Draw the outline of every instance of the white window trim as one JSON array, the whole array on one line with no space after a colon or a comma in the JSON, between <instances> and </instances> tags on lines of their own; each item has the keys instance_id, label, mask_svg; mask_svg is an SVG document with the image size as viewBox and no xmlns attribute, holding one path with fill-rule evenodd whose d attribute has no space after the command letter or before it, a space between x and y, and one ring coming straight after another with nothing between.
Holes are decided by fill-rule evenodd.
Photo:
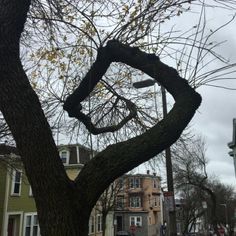
<instances>
[{"instance_id":1,"label":"white window trim","mask_svg":"<svg viewBox=\"0 0 236 236\"><path fill-rule=\"evenodd\" d=\"M31 216L31 234L29 235L33 235L32 233L33 225L34 227L32 220L34 216L37 216L37 212L27 212L29 213L25 213L24 216L24 220L23 231L23 235L25 235L26 231L26 222L27 216ZM40 229L39 224L37 224L38 226L38 230L39 228L37 236L40 236Z\"/></svg>"},{"instance_id":2,"label":"white window trim","mask_svg":"<svg viewBox=\"0 0 236 236\"><path fill-rule=\"evenodd\" d=\"M32 197L33 197L33 194L31 185L29 185L29 196Z\"/></svg>"},{"instance_id":3,"label":"white window trim","mask_svg":"<svg viewBox=\"0 0 236 236\"><path fill-rule=\"evenodd\" d=\"M94 234L95 232L96 225L95 224L95 216L90 216L89 223L89 234ZM93 226L93 231L92 228L92 224Z\"/></svg>"},{"instance_id":4,"label":"white window trim","mask_svg":"<svg viewBox=\"0 0 236 236\"><path fill-rule=\"evenodd\" d=\"M12 173L11 186L11 196L21 196L21 192L22 178L22 171L17 169L13 169ZM15 180L16 172L20 172L21 173L19 185L20 185L19 188L19 193L14 193L14 189L16 181L15 183Z\"/></svg>"},{"instance_id":5,"label":"white window trim","mask_svg":"<svg viewBox=\"0 0 236 236\"><path fill-rule=\"evenodd\" d=\"M76 148L77 162L77 164L80 164L80 160L79 149L79 145L77 145Z\"/></svg>"},{"instance_id":6,"label":"white window trim","mask_svg":"<svg viewBox=\"0 0 236 236\"><path fill-rule=\"evenodd\" d=\"M138 227L142 227L142 216L130 216L130 225L131 227L132 217L134 220L135 226ZM140 220L138 223L137 219L140 218ZM140 223L139 224L139 225L136 224Z\"/></svg>"},{"instance_id":7,"label":"white window trim","mask_svg":"<svg viewBox=\"0 0 236 236\"><path fill-rule=\"evenodd\" d=\"M97 233L102 232L102 215L100 214L99 213L96 217L96 231ZM98 226L100 223L100 229L99 231ZM100 217L100 221L99 223L99 219Z\"/></svg>"},{"instance_id":8,"label":"white window trim","mask_svg":"<svg viewBox=\"0 0 236 236\"><path fill-rule=\"evenodd\" d=\"M7 236L8 221L10 216L18 216L20 217L19 224L19 232L22 232L22 227L23 215L23 211L17 211L15 212L8 212L6 213L6 217L3 227L3 236Z\"/></svg>"},{"instance_id":9,"label":"white window trim","mask_svg":"<svg viewBox=\"0 0 236 236\"><path fill-rule=\"evenodd\" d=\"M62 164L67 165L69 165L70 154L69 150L65 149L61 149L59 152L59 153L61 159L61 155L64 151L65 152L67 153L66 162Z\"/></svg>"}]
</instances>

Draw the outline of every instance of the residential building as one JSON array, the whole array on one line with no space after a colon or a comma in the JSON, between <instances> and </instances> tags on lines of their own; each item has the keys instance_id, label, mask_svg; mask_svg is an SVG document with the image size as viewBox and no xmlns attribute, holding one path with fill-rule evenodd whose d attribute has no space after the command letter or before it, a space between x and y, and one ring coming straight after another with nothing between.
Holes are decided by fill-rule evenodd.
<instances>
[{"instance_id":1,"label":"residential building","mask_svg":"<svg viewBox=\"0 0 236 236\"><path fill-rule=\"evenodd\" d=\"M25 174L24 169L16 148L11 146L8 146L4 144L0 144L0 236L40 236L40 230L38 222L37 213L34 199L30 185ZM92 154L91 150L79 144L73 145L62 145L58 146L59 153L62 161L64 163L65 169L70 179L74 179L82 168L84 164L92 158ZM91 218L89 227L91 236L95 235L97 236L101 236L101 214L94 209ZM113 232L113 215L109 215L107 219L111 222L107 225L111 225L111 228L107 227L107 230Z\"/></svg>"},{"instance_id":2,"label":"residential building","mask_svg":"<svg viewBox=\"0 0 236 236\"><path fill-rule=\"evenodd\" d=\"M120 231L128 231L135 234L135 236L153 236L159 235L161 222L161 208L160 195L161 191L160 184L160 178L154 172L153 176L148 170L146 174L124 175L116 181L116 185L120 186L116 198L116 205L114 213L115 225L115 234Z\"/></svg>"}]
</instances>

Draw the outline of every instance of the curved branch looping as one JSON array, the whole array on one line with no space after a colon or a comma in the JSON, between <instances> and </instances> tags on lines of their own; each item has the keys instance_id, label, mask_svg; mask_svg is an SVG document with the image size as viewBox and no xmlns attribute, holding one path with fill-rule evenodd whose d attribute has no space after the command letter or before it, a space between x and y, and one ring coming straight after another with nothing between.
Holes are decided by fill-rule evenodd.
<instances>
[{"instance_id":1,"label":"curved branch looping","mask_svg":"<svg viewBox=\"0 0 236 236\"><path fill-rule=\"evenodd\" d=\"M168 92L173 96L175 100L185 92L191 90L191 89L186 80L185 80L179 76L176 70L168 66L160 61L158 56L154 54L148 54L140 50L136 47L131 47L127 45L123 44L116 40L110 40L105 47L101 47L98 51L97 57L91 68L86 75L78 87L66 100L63 107L68 113L70 117L74 117L84 123L84 124L91 133L96 134L107 132L113 132L119 129L130 120L136 116L136 106L130 101L126 100L126 105L130 112L128 116L123 119L119 124L101 128L97 128L91 121L90 117L81 112L82 108L81 103L89 95L96 85L102 78L105 73L112 62L121 62L140 70L150 76L169 91Z\"/></svg>"}]
</instances>

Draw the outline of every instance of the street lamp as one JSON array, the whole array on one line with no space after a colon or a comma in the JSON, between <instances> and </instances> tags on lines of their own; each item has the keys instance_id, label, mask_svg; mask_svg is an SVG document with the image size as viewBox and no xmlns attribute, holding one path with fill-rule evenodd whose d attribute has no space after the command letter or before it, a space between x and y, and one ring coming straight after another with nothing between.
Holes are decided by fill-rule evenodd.
<instances>
[{"instance_id":1,"label":"street lamp","mask_svg":"<svg viewBox=\"0 0 236 236\"><path fill-rule=\"evenodd\" d=\"M174 210L169 212L169 222L170 228L169 226L170 231L170 235L176 235L177 233L176 221L175 206L174 192L173 179L172 164L171 155L171 151L169 146L165 151L166 163L167 183L168 192L172 193L173 199ZM147 87L152 86L158 82L156 81L151 79L147 79L142 81L133 83L133 86L138 89ZM161 87L162 103L163 113L163 117L164 119L167 115L167 107L166 92L164 87L162 85Z\"/></svg>"}]
</instances>

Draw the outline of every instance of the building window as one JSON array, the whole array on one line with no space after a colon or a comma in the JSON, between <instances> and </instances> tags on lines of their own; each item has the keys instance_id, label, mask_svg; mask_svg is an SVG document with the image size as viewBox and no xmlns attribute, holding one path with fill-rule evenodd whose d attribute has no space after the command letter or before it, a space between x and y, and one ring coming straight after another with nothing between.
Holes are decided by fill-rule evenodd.
<instances>
[{"instance_id":1,"label":"building window","mask_svg":"<svg viewBox=\"0 0 236 236\"><path fill-rule=\"evenodd\" d=\"M17 170L13 170L12 177L12 184L11 195L15 195L19 196L21 191L21 186L22 172Z\"/></svg>"},{"instance_id":2,"label":"building window","mask_svg":"<svg viewBox=\"0 0 236 236\"><path fill-rule=\"evenodd\" d=\"M134 226L141 227L142 225L142 217L140 216L130 216L130 226Z\"/></svg>"},{"instance_id":3,"label":"building window","mask_svg":"<svg viewBox=\"0 0 236 236\"><path fill-rule=\"evenodd\" d=\"M61 150L63 151L60 151L60 157L64 165L65 164L69 164L69 152L65 150Z\"/></svg>"},{"instance_id":4,"label":"building window","mask_svg":"<svg viewBox=\"0 0 236 236\"><path fill-rule=\"evenodd\" d=\"M133 177L129 179L130 188L141 188L141 182L140 178L137 178Z\"/></svg>"},{"instance_id":5,"label":"building window","mask_svg":"<svg viewBox=\"0 0 236 236\"><path fill-rule=\"evenodd\" d=\"M155 179L153 179L153 188L158 188L158 181Z\"/></svg>"},{"instance_id":6,"label":"building window","mask_svg":"<svg viewBox=\"0 0 236 236\"><path fill-rule=\"evenodd\" d=\"M33 214L27 214L25 215L24 230L24 236L40 236L40 231L39 227L38 218L36 213L31 213Z\"/></svg>"},{"instance_id":7,"label":"building window","mask_svg":"<svg viewBox=\"0 0 236 236\"><path fill-rule=\"evenodd\" d=\"M123 178L119 178L117 182L117 187L119 192L120 191L124 189L124 179Z\"/></svg>"},{"instance_id":8,"label":"building window","mask_svg":"<svg viewBox=\"0 0 236 236\"><path fill-rule=\"evenodd\" d=\"M130 197L130 207L134 208L138 208L141 207L141 197L139 196L132 196L134 197Z\"/></svg>"},{"instance_id":9,"label":"building window","mask_svg":"<svg viewBox=\"0 0 236 236\"><path fill-rule=\"evenodd\" d=\"M95 221L94 216L90 216L89 225L89 234L96 232L95 231Z\"/></svg>"},{"instance_id":10,"label":"building window","mask_svg":"<svg viewBox=\"0 0 236 236\"><path fill-rule=\"evenodd\" d=\"M121 197L117 197L116 201L116 205L117 209L123 209L124 207L124 198L122 195Z\"/></svg>"},{"instance_id":11,"label":"building window","mask_svg":"<svg viewBox=\"0 0 236 236\"><path fill-rule=\"evenodd\" d=\"M153 198L153 203L154 207L157 207L158 205L158 201L159 203L158 198L159 197L155 196Z\"/></svg>"},{"instance_id":12,"label":"building window","mask_svg":"<svg viewBox=\"0 0 236 236\"><path fill-rule=\"evenodd\" d=\"M96 221L97 225L97 232L102 232L102 216L101 215L97 215L97 223Z\"/></svg>"}]
</instances>

